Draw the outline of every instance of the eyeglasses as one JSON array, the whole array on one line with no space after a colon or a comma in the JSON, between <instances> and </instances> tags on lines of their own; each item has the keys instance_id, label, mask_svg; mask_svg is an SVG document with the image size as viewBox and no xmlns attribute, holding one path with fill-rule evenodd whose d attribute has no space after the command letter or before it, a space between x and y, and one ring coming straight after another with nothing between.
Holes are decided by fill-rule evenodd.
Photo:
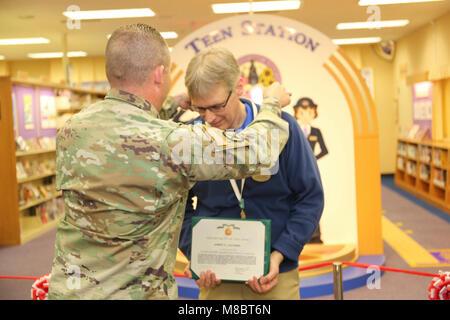
<instances>
[{"instance_id":1,"label":"eyeglasses","mask_svg":"<svg viewBox=\"0 0 450 320\"><path fill-rule=\"evenodd\" d=\"M213 105L214 106L205 107L191 106L192 109L197 112L201 114L203 114L208 110L214 113L216 113L218 112L226 106L232 93L232 90L230 90L225 102L221 104Z\"/></svg>"}]
</instances>

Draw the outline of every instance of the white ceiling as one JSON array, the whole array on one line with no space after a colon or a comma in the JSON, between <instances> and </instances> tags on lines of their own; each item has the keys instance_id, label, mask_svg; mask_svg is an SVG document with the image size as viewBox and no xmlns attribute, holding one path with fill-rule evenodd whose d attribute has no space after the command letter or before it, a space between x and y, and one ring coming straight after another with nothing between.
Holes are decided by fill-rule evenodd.
<instances>
[{"instance_id":1,"label":"white ceiling","mask_svg":"<svg viewBox=\"0 0 450 320\"><path fill-rule=\"evenodd\" d=\"M6 60L16 60L27 59L27 53L63 51L63 34L67 33L68 51L85 51L91 56L103 56L107 39L106 35L111 33L118 26L130 23L141 22L154 26L160 31L177 31L179 39L167 40L170 47L197 28L203 25L233 15L229 14L216 15L212 12L211 4L218 2L238 2L238 0L133 0L123 1L101 0L41 0L37 1L23 0L0 0L0 38L33 37L46 37L52 41L48 44L32 45L0 46L0 55L5 56ZM450 11L450 0L428 3L380 6L381 20L404 19L410 19L410 24L405 27L368 30L336 30L336 25L341 22L367 21L370 15L366 11L367 7L358 6L358 0L302 0L301 9L293 11L267 12L296 20L309 25L334 39L338 38L380 36L385 40L395 40L436 19ZM66 18L61 14L71 5L78 5L81 10L90 10L136 8L150 8L157 14L153 17L145 18L81 21L81 29L69 30L66 25Z\"/></svg>"}]
</instances>

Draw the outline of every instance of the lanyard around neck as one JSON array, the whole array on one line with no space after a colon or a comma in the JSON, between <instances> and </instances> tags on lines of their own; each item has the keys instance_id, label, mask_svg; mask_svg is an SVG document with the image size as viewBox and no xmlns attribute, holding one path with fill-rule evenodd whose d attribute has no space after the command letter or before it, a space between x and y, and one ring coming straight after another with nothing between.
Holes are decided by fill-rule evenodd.
<instances>
[{"instance_id":1,"label":"lanyard around neck","mask_svg":"<svg viewBox=\"0 0 450 320\"><path fill-rule=\"evenodd\" d=\"M245 177L244 179L241 179L241 188L240 192L235 179L230 179L230 183L232 187L236 197L239 203L239 207L241 208L241 217L242 219L246 219L245 208L245 203L243 197L243 193L245 181ZM250 101L253 113L253 118L257 115L258 111L255 105L252 101Z\"/></svg>"}]
</instances>

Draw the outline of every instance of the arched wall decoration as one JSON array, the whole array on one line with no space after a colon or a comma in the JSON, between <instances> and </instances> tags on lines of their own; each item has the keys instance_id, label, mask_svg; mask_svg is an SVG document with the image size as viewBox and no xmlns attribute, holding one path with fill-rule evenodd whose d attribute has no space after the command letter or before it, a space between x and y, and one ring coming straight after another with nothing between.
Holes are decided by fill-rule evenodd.
<instances>
[{"instance_id":1,"label":"arched wall decoration","mask_svg":"<svg viewBox=\"0 0 450 320\"><path fill-rule=\"evenodd\" d=\"M330 154L318 161L324 185L326 201L324 213L321 222L326 243L355 243L360 255L383 254L383 244L381 230L381 193L378 130L376 111L372 97L358 69L345 53L326 36L314 29L297 21L282 17L263 14L235 16L219 20L198 29L178 42L172 49L172 76L171 93L176 94L184 91L184 72L190 59L200 50L212 46L224 46L235 54L236 58L253 54L262 54L275 62L281 73L285 87L293 93L292 104L284 110L292 114L292 107L300 96L314 96L313 101L318 101L319 109L318 123L328 140Z\"/></svg>"}]
</instances>

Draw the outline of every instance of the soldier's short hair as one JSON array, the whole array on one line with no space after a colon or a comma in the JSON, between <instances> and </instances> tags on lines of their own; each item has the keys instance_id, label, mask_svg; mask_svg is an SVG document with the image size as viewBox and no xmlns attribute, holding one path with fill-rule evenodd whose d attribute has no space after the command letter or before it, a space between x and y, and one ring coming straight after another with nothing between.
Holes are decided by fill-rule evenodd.
<instances>
[{"instance_id":1,"label":"soldier's short hair","mask_svg":"<svg viewBox=\"0 0 450 320\"><path fill-rule=\"evenodd\" d=\"M237 84L240 74L238 62L230 51L224 48L218 47L213 47L199 52L193 57L189 63L186 71L185 82L190 98L202 98L207 96L210 89L217 85L225 85L227 90L232 90Z\"/></svg>"},{"instance_id":2,"label":"soldier's short hair","mask_svg":"<svg viewBox=\"0 0 450 320\"><path fill-rule=\"evenodd\" d=\"M170 60L169 50L167 44L159 32L154 28L145 24L138 23L122 26L114 31L108 41L105 54L106 66L106 73L108 80L111 84L122 84L140 85L144 83L153 69L158 65L162 65L166 68L169 68Z\"/></svg>"}]
</instances>

